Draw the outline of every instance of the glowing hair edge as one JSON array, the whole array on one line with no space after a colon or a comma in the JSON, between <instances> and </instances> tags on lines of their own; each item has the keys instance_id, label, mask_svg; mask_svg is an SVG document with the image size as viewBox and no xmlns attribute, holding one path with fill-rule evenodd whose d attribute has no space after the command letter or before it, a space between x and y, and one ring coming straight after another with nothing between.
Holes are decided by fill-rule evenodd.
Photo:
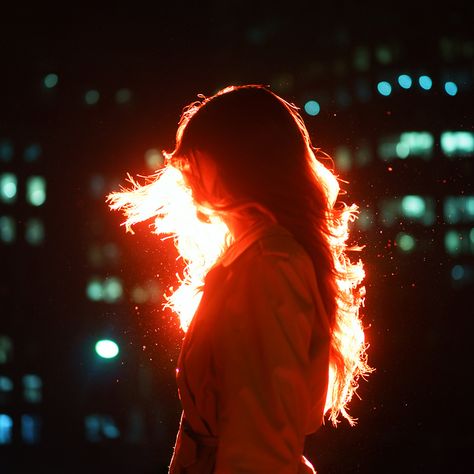
<instances>
[{"instance_id":1,"label":"glowing hair edge","mask_svg":"<svg viewBox=\"0 0 474 474\"><path fill-rule=\"evenodd\" d=\"M361 250L362 247L346 245L349 235L349 224L356 220L359 208L354 204L349 206L336 198L341 194L338 177L317 159L316 154L328 159L331 157L313 147L306 127L297 107L274 94L293 117L305 141L307 157L314 180L318 180L324 189L328 206L326 213L329 232L326 236L334 264L333 269L334 282L337 288L336 305L336 313L331 334L329 385L325 413L329 412L329 418L336 427L341 414L352 426L357 421L349 415L347 407L358 387L358 381L360 377L364 378L374 370L367 364L367 350L369 346L365 341L364 329L359 314L360 306L364 304L365 289L361 284L365 276L362 261L352 262L346 252ZM175 168L178 157L164 151L165 166L154 175L148 177L149 183L141 186L128 176L134 188L108 194L107 200L113 210L122 209L126 217L125 225L128 231L132 231L131 226L137 223L155 217L155 232L174 234L175 244L179 248L180 237L172 225L162 225L170 220L165 200L160 204L157 200L154 190L170 169ZM183 109L176 134L176 143L180 143L188 123L201 107L215 97L237 89L242 86L230 86L209 97L200 95L201 101L194 102ZM210 216L214 215L215 222L224 222L219 218L220 213L241 213L253 207L265 212L276 220L272 213L258 202L246 202L222 204L211 210L207 210L195 202L196 207ZM202 278L212 265L213 261L208 261L202 266L200 275L196 277L191 270L192 262L185 268L185 278L180 282L196 294L202 290ZM232 237L229 232L223 232L221 252L214 254L214 263L232 241ZM168 297L166 306L174 310L178 315L183 312L172 295Z\"/></svg>"}]
</instances>

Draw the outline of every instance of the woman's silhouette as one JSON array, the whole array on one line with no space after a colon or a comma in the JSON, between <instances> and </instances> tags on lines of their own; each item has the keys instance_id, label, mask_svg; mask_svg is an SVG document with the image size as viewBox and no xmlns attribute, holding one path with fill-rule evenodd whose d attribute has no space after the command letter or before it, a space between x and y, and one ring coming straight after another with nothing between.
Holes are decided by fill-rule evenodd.
<instances>
[{"instance_id":1,"label":"woman's silhouette","mask_svg":"<svg viewBox=\"0 0 474 474\"><path fill-rule=\"evenodd\" d=\"M231 86L210 97L202 97L184 110L177 132L175 150L166 154L166 166L180 171L203 223L212 212L228 226L227 245L207 272L201 286L202 297L184 339L177 367L177 384L183 412L169 473L284 473L315 472L303 455L305 436L316 431L327 417L336 425L339 415L354 423L345 409L357 387L357 379L371 371L366 359L366 346L359 310L363 295L363 262L353 263L347 255L348 224L356 218L357 208L336 200L340 193L337 177L318 159L324 156L312 146L308 132L295 107L262 85ZM144 191L138 187L128 195Z\"/></svg>"}]
</instances>

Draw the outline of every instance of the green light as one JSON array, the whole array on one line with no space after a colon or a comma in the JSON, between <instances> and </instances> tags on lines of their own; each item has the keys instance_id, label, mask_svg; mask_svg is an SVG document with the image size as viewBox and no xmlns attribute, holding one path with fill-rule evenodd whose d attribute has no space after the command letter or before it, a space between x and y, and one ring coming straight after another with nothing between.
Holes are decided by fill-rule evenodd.
<instances>
[{"instance_id":1,"label":"green light","mask_svg":"<svg viewBox=\"0 0 474 474\"><path fill-rule=\"evenodd\" d=\"M23 393L25 400L31 403L40 403L42 399L42 386L43 386L41 378L37 375L32 374L28 374L23 376L23 384L24 388Z\"/></svg>"},{"instance_id":2,"label":"green light","mask_svg":"<svg viewBox=\"0 0 474 474\"><path fill-rule=\"evenodd\" d=\"M310 100L305 103L304 108L305 112L309 115L311 116L315 116L319 114L320 112L320 105L317 101L313 100Z\"/></svg>"},{"instance_id":3,"label":"green light","mask_svg":"<svg viewBox=\"0 0 474 474\"><path fill-rule=\"evenodd\" d=\"M461 156L465 156L470 155L474 152L474 132L466 131L446 131L441 133L441 147L445 155L449 157Z\"/></svg>"},{"instance_id":4,"label":"green light","mask_svg":"<svg viewBox=\"0 0 474 474\"><path fill-rule=\"evenodd\" d=\"M449 95L451 96L455 96L457 94L458 90L458 89L457 85L453 82L451 81L447 81L444 85L445 92Z\"/></svg>"},{"instance_id":5,"label":"green light","mask_svg":"<svg viewBox=\"0 0 474 474\"><path fill-rule=\"evenodd\" d=\"M49 89L54 88L58 83L58 75L53 73L49 73L51 74L46 75L43 80L44 86Z\"/></svg>"},{"instance_id":6,"label":"green light","mask_svg":"<svg viewBox=\"0 0 474 474\"><path fill-rule=\"evenodd\" d=\"M369 69L370 65L370 54L369 50L365 47L361 46L356 49L354 54L353 63L355 68L361 71L365 71Z\"/></svg>"},{"instance_id":7,"label":"green light","mask_svg":"<svg viewBox=\"0 0 474 474\"><path fill-rule=\"evenodd\" d=\"M391 94L392 90L392 86L386 81L380 81L377 85L377 89L380 94L384 96L388 96Z\"/></svg>"},{"instance_id":8,"label":"green light","mask_svg":"<svg viewBox=\"0 0 474 474\"><path fill-rule=\"evenodd\" d=\"M396 144L396 154L398 158L402 159L406 159L410 154L410 148L407 143L400 142Z\"/></svg>"},{"instance_id":9,"label":"green light","mask_svg":"<svg viewBox=\"0 0 474 474\"><path fill-rule=\"evenodd\" d=\"M415 240L411 235L404 233L399 233L396 238L397 244L400 249L405 252L408 252L412 251L415 247Z\"/></svg>"},{"instance_id":10,"label":"green light","mask_svg":"<svg viewBox=\"0 0 474 474\"><path fill-rule=\"evenodd\" d=\"M46 182L44 178L40 176L32 176L27 179L26 186L26 197L28 202L32 205L37 207L42 205L46 200Z\"/></svg>"},{"instance_id":11,"label":"green light","mask_svg":"<svg viewBox=\"0 0 474 474\"><path fill-rule=\"evenodd\" d=\"M12 353L12 349L13 345L11 340L8 336L2 335L0 335L0 364L4 364L8 362L10 358Z\"/></svg>"},{"instance_id":12,"label":"green light","mask_svg":"<svg viewBox=\"0 0 474 474\"><path fill-rule=\"evenodd\" d=\"M347 171L350 169L351 165L351 153L349 148L345 146L341 146L336 149L335 154L335 160L337 168L341 170L342 171Z\"/></svg>"},{"instance_id":13,"label":"green light","mask_svg":"<svg viewBox=\"0 0 474 474\"><path fill-rule=\"evenodd\" d=\"M444 215L446 223L451 224L455 224L461 222L470 222L474 221L474 196L452 196L446 198L444 202Z\"/></svg>"},{"instance_id":14,"label":"green light","mask_svg":"<svg viewBox=\"0 0 474 474\"><path fill-rule=\"evenodd\" d=\"M43 222L37 218L30 218L26 223L25 238L28 243L32 245L39 245L44 241L45 233Z\"/></svg>"},{"instance_id":15,"label":"green light","mask_svg":"<svg viewBox=\"0 0 474 474\"><path fill-rule=\"evenodd\" d=\"M408 156L420 156L429 158L432 154L434 143L434 138L432 134L428 132L404 132L400 134L400 140L397 146L397 156L400 158L404 158Z\"/></svg>"},{"instance_id":16,"label":"green light","mask_svg":"<svg viewBox=\"0 0 474 474\"><path fill-rule=\"evenodd\" d=\"M100 97L100 93L96 90L90 90L86 92L84 98L85 102L89 105L93 105L97 103L99 101Z\"/></svg>"},{"instance_id":17,"label":"green light","mask_svg":"<svg viewBox=\"0 0 474 474\"><path fill-rule=\"evenodd\" d=\"M119 347L114 341L106 339L98 341L95 346L95 350L98 355L103 358L107 359L111 359L116 357L119 353Z\"/></svg>"},{"instance_id":18,"label":"green light","mask_svg":"<svg viewBox=\"0 0 474 474\"><path fill-rule=\"evenodd\" d=\"M88 298L93 301L100 301L103 297L103 290L101 282L96 278L92 278L89 282L87 286L86 293Z\"/></svg>"},{"instance_id":19,"label":"green light","mask_svg":"<svg viewBox=\"0 0 474 474\"><path fill-rule=\"evenodd\" d=\"M130 90L126 88L122 88L117 91L115 95L115 100L118 104L122 104L126 103L130 101L132 95Z\"/></svg>"},{"instance_id":20,"label":"green light","mask_svg":"<svg viewBox=\"0 0 474 474\"><path fill-rule=\"evenodd\" d=\"M430 90L432 87L432 81L430 77L425 75L421 75L418 80L420 87L425 90Z\"/></svg>"},{"instance_id":21,"label":"green light","mask_svg":"<svg viewBox=\"0 0 474 474\"><path fill-rule=\"evenodd\" d=\"M14 390L13 389L13 384L12 380L8 377L4 376L0 376L0 392L5 392Z\"/></svg>"},{"instance_id":22,"label":"green light","mask_svg":"<svg viewBox=\"0 0 474 474\"><path fill-rule=\"evenodd\" d=\"M13 218L8 216L0 216L0 240L5 243L12 243L15 239L16 231L16 227L15 222Z\"/></svg>"},{"instance_id":23,"label":"green light","mask_svg":"<svg viewBox=\"0 0 474 474\"><path fill-rule=\"evenodd\" d=\"M16 176L12 173L5 173L0 176L0 201L7 203L11 203L15 201L17 192L17 180Z\"/></svg>"},{"instance_id":24,"label":"green light","mask_svg":"<svg viewBox=\"0 0 474 474\"><path fill-rule=\"evenodd\" d=\"M111 278L107 278L103 284L103 299L107 302L111 303L116 301L122 297L123 291L121 282L118 278L114 277L109 277Z\"/></svg>"},{"instance_id":25,"label":"green light","mask_svg":"<svg viewBox=\"0 0 474 474\"><path fill-rule=\"evenodd\" d=\"M403 214L407 217L418 218L422 217L426 210L426 205L425 201L422 197L413 195L408 195L403 198L401 203L402 209Z\"/></svg>"},{"instance_id":26,"label":"green light","mask_svg":"<svg viewBox=\"0 0 474 474\"><path fill-rule=\"evenodd\" d=\"M387 64L391 62L392 60L392 53L389 48L385 46L381 46L376 49L375 54L378 60L381 64Z\"/></svg>"},{"instance_id":27,"label":"green light","mask_svg":"<svg viewBox=\"0 0 474 474\"><path fill-rule=\"evenodd\" d=\"M449 230L451 231L446 232L444 240L446 252L451 255L456 255L460 253L461 252L460 237L459 233L458 232L454 230Z\"/></svg>"}]
</instances>

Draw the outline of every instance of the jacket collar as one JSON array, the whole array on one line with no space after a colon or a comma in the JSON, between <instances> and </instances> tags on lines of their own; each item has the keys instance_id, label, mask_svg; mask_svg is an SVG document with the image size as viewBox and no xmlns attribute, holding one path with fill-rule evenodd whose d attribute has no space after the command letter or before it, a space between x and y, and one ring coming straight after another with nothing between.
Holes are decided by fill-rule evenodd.
<instances>
[{"instance_id":1,"label":"jacket collar","mask_svg":"<svg viewBox=\"0 0 474 474\"><path fill-rule=\"evenodd\" d=\"M282 233L291 234L288 230L279 224L266 220L259 221L248 228L237 240L233 242L221 256L216 263L216 266L220 264L225 267L229 266L238 257L255 242L265 235L277 233Z\"/></svg>"}]
</instances>

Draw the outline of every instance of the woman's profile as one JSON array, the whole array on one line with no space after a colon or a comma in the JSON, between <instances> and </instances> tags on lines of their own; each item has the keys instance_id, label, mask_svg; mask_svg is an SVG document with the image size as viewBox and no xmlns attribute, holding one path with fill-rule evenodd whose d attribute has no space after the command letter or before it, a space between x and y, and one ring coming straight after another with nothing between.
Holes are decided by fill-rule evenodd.
<instances>
[{"instance_id":1,"label":"woman's profile","mask_svg":"<svg viewBox=\"0 0 474 474\"><path fill-rule=\"evenodd\" d=\"M347 253L360 248L347 246L350 223L356 219L357 207L337 200L341 192L336 174L323 164L323 156L312 144L306 127L296 107L262 85L231 86L186 106L177 129L175 150L165 154L165 166L143 186L131 180L133 187L107 196L112 209L123 209L128 227L141 220L156 218L156 233L172 234L188 265L180 289L168 297L168 303L180 316L186 331L175 372L183 412L169 469L169 473L309 473L315 471L303 454L305 436L318 430L327 417L335 426L342 416L351 424L355 422L346 410L361 378L369 373L363 327L359 311L364 295L362 261L352 262ZM168 190L179 188L183 200L174 199Z\"/></svg>"}]
</instances>

